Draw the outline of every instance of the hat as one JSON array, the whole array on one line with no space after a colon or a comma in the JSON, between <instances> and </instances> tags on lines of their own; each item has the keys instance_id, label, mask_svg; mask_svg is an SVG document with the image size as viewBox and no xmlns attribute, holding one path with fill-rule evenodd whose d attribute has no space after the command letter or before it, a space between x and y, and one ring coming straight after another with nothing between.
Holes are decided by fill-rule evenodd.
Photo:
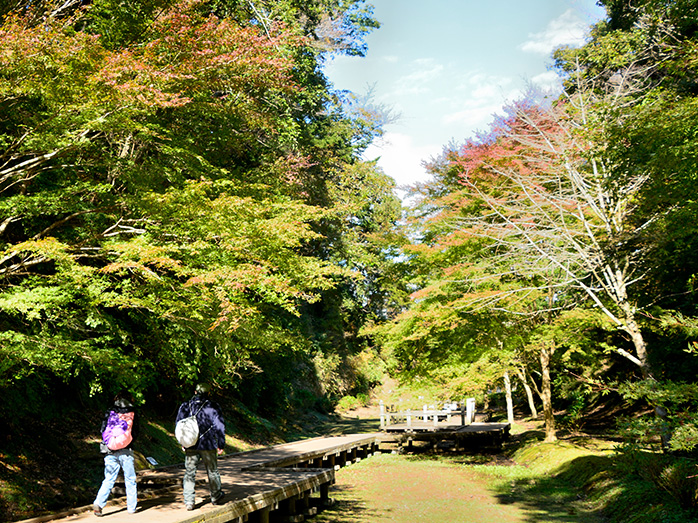
<instances>
[{"instance_id":1,"label":"hat","mask_svg":"<svg viewBox=\"0 0 698 523\"><path fill-rule=\"evenodd\" d=\"M118 395L115 399L114 402L114 406L121 408L126 408L133 407L133 405L128 397L122 395Z\"/></svg>"},{"instance_id":2,"label":"hat","mask_svg":"<svg viewBox=\"0 0 698 523\"><path fill-rule=\"evenodd\" d=\"M200 383L196 385L195 392L197 394L205 394L209 393L210 389L210 385L209 385L205 383Z\"/></svg>"}]
</instances>

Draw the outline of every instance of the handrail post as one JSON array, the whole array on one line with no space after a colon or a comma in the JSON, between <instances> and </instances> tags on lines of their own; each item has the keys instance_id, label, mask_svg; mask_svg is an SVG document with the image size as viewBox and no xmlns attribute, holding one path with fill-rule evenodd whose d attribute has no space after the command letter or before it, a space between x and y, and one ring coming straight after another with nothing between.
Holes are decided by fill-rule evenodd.
<instances>
[{"instance_id":1,"label":"handrail post","mask_svg":"<svg viewBox=\"0 0 698 523\"><path fill-rule=\"evenodd\" d=\"M467 413L466 417L468 421L468 424L472 424L474 422L475 414L475 398L468 398L466 401L466 409Z\"/></svg>"}]
</instances>

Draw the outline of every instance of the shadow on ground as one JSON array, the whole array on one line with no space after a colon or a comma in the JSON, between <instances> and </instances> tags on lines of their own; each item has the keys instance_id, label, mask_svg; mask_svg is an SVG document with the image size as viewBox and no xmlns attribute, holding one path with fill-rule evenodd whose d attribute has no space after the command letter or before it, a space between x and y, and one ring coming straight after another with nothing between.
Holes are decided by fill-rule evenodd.
<instances>
[{"instance_id":1,"label":"shadow on ground","mask_svg":"<svg viewBox=\"0 0 698 523\"><path fill-rule=\"evenodd\" d=\"M380 431L380 422L379 418L361 418L338 415L317 417L303 424L302 429L298 434L293 434L291 439L297 439L330 435L351 434L361 434L372 433Z\"/></svg>"},{"instance_id":2,"label":"shadow on ground","mask_svg":"<svg viewBox=\"0 0 698 523\"><path fill-rule=\"evenodd\" d=\"M340 485L336 485L333 489L332 493L342 498L341 500L335 502L333 506L324 509L315 517L310 520L314 523L358 523L388 521L392 521L391 514L368 507L365 501L363 501L353 488Z\"/></svg>"},{"instance_id":3,"label":"shadow on ground","mask_svg":"<svg viewBox=\"0 0 698 523\"><path fill-rule=\"evenodd\" d=\"M323 433L328 435L347 434L353 433L357 434L370 433L380 431L380 423L378 418L368 418L362 419L339 417L339 419L333 420L325 425L323 428Z\"/></svg>"},{"instance_id":4,"label":"shadow on ground","mask_svg":"<svg viewBox=\"0 0 698 523\"><path fill-rule=\"evenodd\" d=\"M580 486L592 477L611 467L611 458L599 456L587 456L574 459L564 465L553 474L534 478L522 478L500 483L495 489L495 495L501 504L514 504L523 510L527 521L533 522L578 523L600 523L606 520L587 498Z\"/></svg>"}]
</instances>

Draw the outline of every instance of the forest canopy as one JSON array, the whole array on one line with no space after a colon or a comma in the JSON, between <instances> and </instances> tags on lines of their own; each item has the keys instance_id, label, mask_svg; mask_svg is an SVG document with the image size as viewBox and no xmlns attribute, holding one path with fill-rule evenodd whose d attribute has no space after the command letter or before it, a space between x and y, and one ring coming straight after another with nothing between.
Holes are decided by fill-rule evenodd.
<instances>
[{"instance_id":1,"label":"forest canopy","mask_svg":"<svg viewBox=\"0 0 698 523\"><path fill-rule=\"evenodd\" d=\"M357 332L362 323L384 314L391 302L384 282L390 262L380 236L399 218L400 204L392 192L393 182L372 163L360 161L360 152L380 131L378 115L350 108L348 97L334 91L321 70L324 58L332 53L363 54L365 33L378 26L364 1L141 1L125 3L99 0L88 2L5 3L0 8L0 318L0 385L7 409L21 396L48 401L58 386L83 399L126 389L144 402L204 379L232 391L247 387L249 405L281 410L291 404L336 397L360 383L361 370L351 367L330 386L318 369L331 374L366 347Z\"/></svg>"},{"instance_id":2,"label":"forest canopy","mask_svg":"<svg viewBox=\"0 0 698 523\"><path fill-rule=\"evenodd\" d=\"M432 179L414 188L417 203L404 210L394 192L394 181L360 154L382 133L387 114L354 94L334 90L322 67L333 54L364 55L366 34L380 26L364 0L201 0L77 1L0 4L0 391L20 419L63 389L82 403L127 390L141 403L167 402L201 379L240 399L250 410L272 415L298 408L330 410L343 395L368 394L387 373L403 381L435 383L444 397L477 396L483 403L492 389L519 379L533 417L541 404L550 441L560 425L574 426L584 410L613 403L649 414L625 424L632 440L661 438L665 450L692 450L696 443L696 243L697 10L692 0L600 1L608 16L593 27L585 46L558 49L552 57L564 83L561 92L543 93L533 90L506 105L487 130L449 145L427 164Z\"/></svg>"}]
</instances>

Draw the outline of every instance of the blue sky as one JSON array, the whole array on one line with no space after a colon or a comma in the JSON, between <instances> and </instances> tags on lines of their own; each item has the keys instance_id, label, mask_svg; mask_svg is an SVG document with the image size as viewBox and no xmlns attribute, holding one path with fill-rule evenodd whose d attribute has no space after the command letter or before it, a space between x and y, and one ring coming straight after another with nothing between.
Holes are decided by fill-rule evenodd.
<instances>
[{"instance_id":1,"label":"blue sky","mask_svg":"<svg viewBox=\"0 0 698 523\"><path fill-rule=\"evenodd\" d=\"M336 89L349 90L362 96L372 89L374 102L400 114L397 121L385 127L385 136L370 147L363 156L367 159L379 158L379 165L402 186L427 179L421 162L439 154L450 141L461 142L479 130L484 130L505 102L517 98L530 82L546 87L555 85L555 73L550 70L552 49L561 45L579 45L584 41L590 26L605 15L595 0L420 0L373 0L375 15L383 26L367 37L368 52L366 57L334 57L324 69Z\"/></svg>"}]
</instances>

